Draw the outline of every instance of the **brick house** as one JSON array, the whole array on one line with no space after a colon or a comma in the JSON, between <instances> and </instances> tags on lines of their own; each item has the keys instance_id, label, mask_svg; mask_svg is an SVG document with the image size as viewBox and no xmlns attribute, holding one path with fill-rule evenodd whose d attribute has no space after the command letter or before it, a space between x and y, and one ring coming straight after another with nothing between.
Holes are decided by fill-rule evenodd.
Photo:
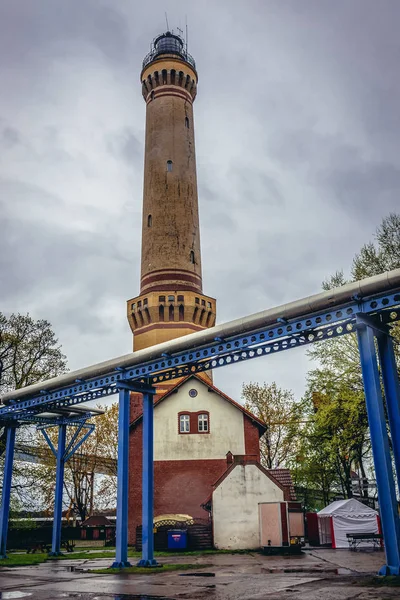
<instances>
[{"instance_id":1,"label":"brick house","mask_svg":"<svg viewBox=\"0 0 400 600\"><path fill-rule=\"evenodd\" d=\"M169 514L185 514L196 518L209 519L209 514L204 506L204 500L210 496L214 485L234 462L259 464L260 458L259 440L267 428L262 421L201 376L193 375L181 380L166 393L155 398L154 421L154 516ZM141 523L142 489L142 409L139 397L133 395L131 401L129 508L129 543L135 543L136 526ZM272 470L270 479L287 500L293 498L286 469L278 469L276 479Z\"/></svg>"}]
</instances>

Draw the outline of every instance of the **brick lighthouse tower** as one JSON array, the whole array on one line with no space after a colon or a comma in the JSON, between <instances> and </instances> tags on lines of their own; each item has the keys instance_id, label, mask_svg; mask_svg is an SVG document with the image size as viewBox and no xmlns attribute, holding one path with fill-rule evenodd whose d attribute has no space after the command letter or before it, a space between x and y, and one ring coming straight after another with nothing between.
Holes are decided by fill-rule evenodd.
<instances>
[{"instance_id":1,"label":"brick lighthouse tower","mask_svg":"<svg viewBox=\"0 0 400 600\"><path fill-rule=\"evenodd\" d=\"M215 325L216 299L203 295L194 132L193 103L196 96L198 78L194 60L187 52L184 42L180 36L167 32L154 40L149 54L145 57L141 74L142 93L146 104L146 122L140 294L127 302L127 315L134 338L134 351L139 350Z\"/></svg>"}]
</instances>

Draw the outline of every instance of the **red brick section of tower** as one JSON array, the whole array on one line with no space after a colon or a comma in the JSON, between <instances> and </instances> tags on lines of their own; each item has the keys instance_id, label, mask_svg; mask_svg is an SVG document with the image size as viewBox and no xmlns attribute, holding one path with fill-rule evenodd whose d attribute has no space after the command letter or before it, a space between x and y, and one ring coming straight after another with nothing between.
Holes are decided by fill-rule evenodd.
<instances>
[{"instance_id":1,"label":"red brick section of tower","mask_svg":"<svg viewBox=\"0 0 400 600\"><path fill-rule=\"evenodd\" d=\"M202 279L193 112L193 102L196 96L198 78L194 61L187 52L183 41L180 37L167 32L154 40L151 51L144 60L141 75L142 91L146 106L146 131L145 148L140 295L128 301L127 312L129 323L134 336L134 350L138 350L215 325L216 300L202 294Z\"/></svg>"}]
</instances>

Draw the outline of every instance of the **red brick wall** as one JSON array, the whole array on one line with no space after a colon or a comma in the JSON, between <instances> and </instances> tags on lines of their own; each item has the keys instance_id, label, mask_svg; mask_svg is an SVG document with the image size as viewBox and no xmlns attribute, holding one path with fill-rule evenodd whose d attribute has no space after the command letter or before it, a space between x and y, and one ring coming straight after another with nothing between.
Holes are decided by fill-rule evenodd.
<instances>
[{"instance_id":1,"label":"red brick wall","mask_svg":"<svg viewBox=\"0 0 400 600\"><path fill-rule=\"evenodd\" d=\"M154 466L154 482L155 486L154 507L154 515L173 513L178 514L188 514L195 517L208 519L208 513L199 505L205 501L212 491L212 485L227 469L226 459L209 460L155 461ZM142 424L140 423L131 434L130 450L129 513L129 543L134 545L135 539L136 526L141 524L142 492L141 478L142 474L141 464L142 458Z\"/></svg>"},{"instance_id":2,"label":"red brick wall","mask_svg":"<svg viewBox=\"0 0 400 600\"><path fill-rule=\"evenodd\" d=\"M130 422L132 422L142 414L143 410L143 398L142 394L133 392L130 395Z\"/></svg>"},{"instance_id":3,"label":"red brick wall","mask_svg":"<svg viewBox=\"0 0 400 600\"><path fill-rule=\"evenodd\" d=\"M245 455L256 455L259 462L260 460L259 432L258 428L251 420L246 414L243 415L244 421L245 450Z\"/></svg>"}]
</instances>

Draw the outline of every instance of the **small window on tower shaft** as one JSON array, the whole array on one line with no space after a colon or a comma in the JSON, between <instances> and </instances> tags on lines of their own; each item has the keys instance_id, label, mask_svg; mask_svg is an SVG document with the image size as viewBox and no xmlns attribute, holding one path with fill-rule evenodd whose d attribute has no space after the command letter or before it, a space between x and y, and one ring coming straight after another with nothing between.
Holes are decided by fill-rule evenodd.
<instances>
[{"instance_id":1,"label":"small window on tower shaft","mask_svg":"<svg viewBox=\"0 0 400 600\"><path fill-rule=\"evenodd\" d=\"M173 163L172 160L168 160L167 163L167 170L168 172L172 172L172 167Z\"/></svg>"},{"instance_id":2,"label":"small window on tower shaft","mask_svg":"<svg viewBox=\"0 0 400 600\"><path fill-rule=\"evenodd\" d=\"M189 128L189 119L186 115L185 120L185 124L186 128L190 129Z\"/></svg>"},{"instance_id":3,"label":"small window on tower shaft","mask_svg":"<svg viewBox=\"0 0 400 600\"><path fill-rule=\"evenodd\" d=\"M147 219L147 223L148 227L152 227L152 216L153 215L149 214Z\"/></svg>"},{"instance_id":4,"label":"small window on tower shaft","mask_svg":"<svg viewBox=\"0 0 400 600\"><path fill-rule=\"evenodd\" d=\"M195 262L195 255L193 250L191 250L190 253L190 261L193 265Z\"/></svg>"}]
</instances>

